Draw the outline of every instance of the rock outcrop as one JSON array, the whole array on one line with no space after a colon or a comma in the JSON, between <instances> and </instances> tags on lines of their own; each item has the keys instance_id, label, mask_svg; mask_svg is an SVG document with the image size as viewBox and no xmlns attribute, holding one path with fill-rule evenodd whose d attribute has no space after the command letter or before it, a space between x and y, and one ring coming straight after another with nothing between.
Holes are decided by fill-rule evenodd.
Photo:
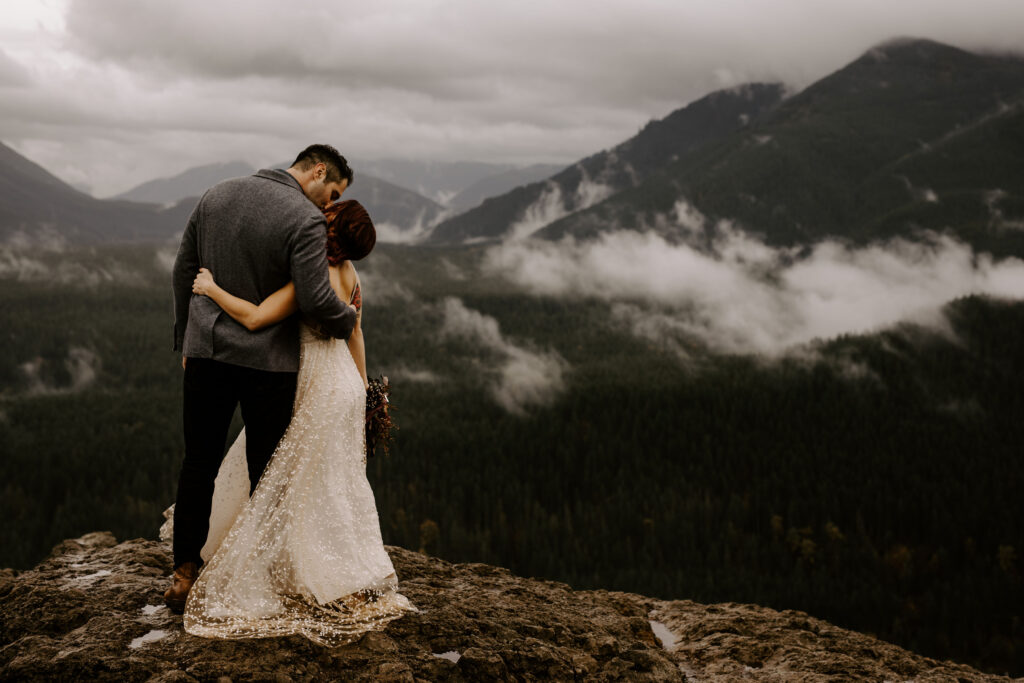
<instances>
[{"instance_id":1,"label":"rock outcrop","mask_svg":"<svg viewBox=\"0 0 1024 683\"><path fill-rule=\"evenodd\" d=\"M405 593L421 610L347 645L327 650L301 637L240 641L207 640L183 633L181 619L162 606L161 594L171 570L170 548L161 542L139 539L118 543L110 533L99 532L63 542L35 570L0 572L0 679L24 681L79 680L157 681L307 681L334 680L399 681L592 680L724 681L745 680L792 681L860 680L971 681L1005 680L950 662L938 662L864 635L841 629L802 613L736 604L703 605L688 601L661 601L638 595L605 591L576 591L563 583L518 577L503 569L481 564L454 564L395 547L388 547Z\"/></svg>"}]
</instances>

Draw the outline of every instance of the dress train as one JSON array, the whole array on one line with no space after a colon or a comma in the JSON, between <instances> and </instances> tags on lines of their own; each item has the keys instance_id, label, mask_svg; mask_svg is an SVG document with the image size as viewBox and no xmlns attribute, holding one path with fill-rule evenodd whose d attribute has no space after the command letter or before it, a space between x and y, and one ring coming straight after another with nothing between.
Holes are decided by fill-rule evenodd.
<instances>
[{"instance_id":1,"label":"dress train","mask_svg":"<svg viewBox=\"0 0 1024 683\"><path fill-rule=\"evenodd\" d=\"M373 494L365 474L364 393L362 381L345 341L319 338L303 327L297 391L292 420L253 493L249 499L244 430L228 452L216 480L209 536L201 554L206 562L188 598L184 616L185 630L191 634L219 638L255 638L299 634L328 647L348 642L416 608L398 591L395 570L384 548ZM174 533L169 520L161 530L161 538Z\"/></svg>"}]
</instances>

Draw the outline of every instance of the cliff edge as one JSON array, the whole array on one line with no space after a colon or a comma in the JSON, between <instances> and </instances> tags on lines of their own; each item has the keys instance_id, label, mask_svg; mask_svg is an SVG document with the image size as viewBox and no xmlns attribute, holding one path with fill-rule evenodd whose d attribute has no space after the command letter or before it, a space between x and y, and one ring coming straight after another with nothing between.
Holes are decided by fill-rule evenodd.
<instances>
[{"instance_id":1,"label":"cliff edge","mask_svg":"<svg viewBox=\"0 0 1024 683\"><path fill-rule=\"evenodd\" d=\"M516 576L504 569L481 564L454 564L396 547L388 548L401 581L400 589L420 610L350 644L327 650L301 637L240 641L206 640L183 633L181 618L164 608L161 597L172 567L169 546L140 538L119 543L109 532L96 532L57 545L48 559L29 571L0 570L0 680L37 681L65 680L172 681L469 681L496 680L821 681L852 680L903 681L1005 681L1011 679L987 675L966 666L927 658L865 635L842 629L802 613L732 603L705 605L684 600L661 601L634 594L605 591L577 591L565 584Z\"/></svg>"}]
</instances>

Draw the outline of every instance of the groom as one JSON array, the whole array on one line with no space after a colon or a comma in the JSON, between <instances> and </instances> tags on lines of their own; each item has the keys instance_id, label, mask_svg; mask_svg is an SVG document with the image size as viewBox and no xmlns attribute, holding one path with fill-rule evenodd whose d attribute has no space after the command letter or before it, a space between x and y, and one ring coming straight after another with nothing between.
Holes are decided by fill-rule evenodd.
<instances>
[{"instance_id":1,"label":"groom","mask_svg":"<svg viewBox=\"0 0 1024 683\"><path fill-rule=\"evenodd\" d=\"M228 317L210 298L192 295L192 282L201 266L213 271L219 284L237 296L257 304L290 281L294 281L299 310L326 334L344 340L353 332L356 310L339 300L330 286L325 248L326 222L320 210L340 197L354 177L346 161L333 147L317 144L302 151L288 170L261 170L252 176L227 180L212 187L202 196L187 224L173 269L173 286L175 306L174 349L182 351L184 374L184 420L185 454L180 473L174 516L174 577L163 598L170 609L180 613L203 560L199 555L208 533L214 482L223 457L228 428L237 405L246 426L246 450L251 494L291 418L299 359L298 317L252 332Z\"/></svg>"}]
</instances>

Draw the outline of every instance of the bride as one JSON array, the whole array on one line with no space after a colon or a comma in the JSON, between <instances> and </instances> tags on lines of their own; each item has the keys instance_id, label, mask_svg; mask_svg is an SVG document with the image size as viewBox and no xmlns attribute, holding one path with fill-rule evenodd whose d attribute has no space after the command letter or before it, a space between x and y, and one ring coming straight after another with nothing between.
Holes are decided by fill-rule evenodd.
<instances>
[{"instance_id":1,"label":"bride","mask_svg":"<svg viewBox=\"0 0 1024 683\"><path fill-rule=\"evenodd\" d=\"M194 635L218 638L254 638L300 634L325 646L336 646L416 609L397 589L397 576L384 548L374 498L366 476L364 417L367 380L361 321L362 302L359 278L351 262L367 255L375 243L374 227L364 207L351 199L325 208L328 227L327 249L331 284L338 296L359 311L355 330L347 342L319 336L302 324L298 384L291 421L250 499L244 430L231 447L216 480L208 540L201 553L205 564L188 597L184 614L185 630ZM220 289L210 271L202 268L193 285L193 293L208 296L234 319L252 331L280 321L297 312L294 285L289 283L257 306Z\"/></svg>"}]
</instances>

